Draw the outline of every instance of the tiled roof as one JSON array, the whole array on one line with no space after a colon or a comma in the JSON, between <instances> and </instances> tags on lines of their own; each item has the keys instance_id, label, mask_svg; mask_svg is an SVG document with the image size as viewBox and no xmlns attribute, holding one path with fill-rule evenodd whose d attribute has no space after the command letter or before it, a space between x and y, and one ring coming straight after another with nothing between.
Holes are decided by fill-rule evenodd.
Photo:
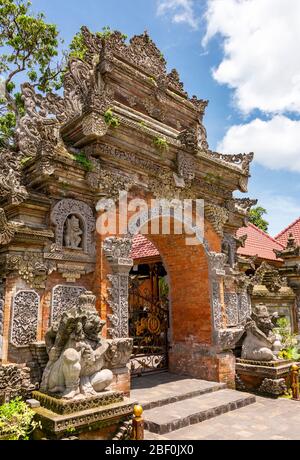
<instances>
[{"instance_id":1,"label":"tiled roof","mask_svg":"<svg viewBox=\"0 0 300 460\"><path fill-rule=\"evenodd\" d=\"M284 246L263 231L251 223L249 223L247 227L243 227L238 230L236 235L240 238L246 234L248 235L244 248L240 247L238 250L238 255L249 256L254 256L256 255L260 258L269 260L278 261L281 259L277 259L273 249L282 250Z\"/></svg>"},{"instance_id":2,"label":"tiled roof","mask_svg":"<svg viewBox=\"0 0 300 460\"><path fill-rule=\"evenodd\" d=\"M300 245L300 218L298 218L298 219L291 223L287 228L282 231L275 237L276 241L280 242L284 247L286 247L287 241L290 234L291 232L293 236L294 237L297 244Z\"/></svg>"},{"instance_id":3,"label":"tiled roof","mask_svg":"<svg viewBox=\"0 0 300 460\"><path fill-rule=\"evenodd\" d=\"M134 237L133 242L131 254L131 258L134 259L138 259L147 257L151 257L160 256L159 252L156 248L144 235L139 234Z\"/></svg>"}]
</instances>

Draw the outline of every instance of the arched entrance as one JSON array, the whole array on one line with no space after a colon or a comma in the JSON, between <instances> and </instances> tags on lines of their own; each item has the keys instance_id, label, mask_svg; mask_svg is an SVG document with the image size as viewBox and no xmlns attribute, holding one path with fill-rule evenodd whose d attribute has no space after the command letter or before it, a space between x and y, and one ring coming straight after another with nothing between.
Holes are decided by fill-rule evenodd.
<instances>
[{"instance_id":1,"label":"arched entrance","mask_svg":"<svg viewBox=\"0 0 300 460\"><path fill-rule=\"evenodd\" d=\"M142 258L136 259L135 244L136 237L133 242L133 247L132 256L134 261L134 265L129 275L129 297L128 301L129 321L129 335L133 340L133 351L130 364L131 376L138 376L149 373L158 372L168 369L169 329L169 287L167 279L167 273L159 256L153 257L147 257L147 253L141 253ZM151 243L143 238L146 243L148 250ZM138 238L140 244L142 239Z\"/></svg>"}]
</instances>

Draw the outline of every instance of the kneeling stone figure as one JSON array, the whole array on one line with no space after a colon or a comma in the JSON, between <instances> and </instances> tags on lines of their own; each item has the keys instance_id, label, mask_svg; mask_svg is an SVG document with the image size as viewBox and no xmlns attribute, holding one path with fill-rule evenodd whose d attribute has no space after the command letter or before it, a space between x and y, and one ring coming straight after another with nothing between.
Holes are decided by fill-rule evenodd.
<instances>
[{"instance_id":1,"label":"kneeling stone figure","mask_svg":"<svg viewBox=\"0 0 300 460\"><path fill-rule=\"evenodd\" d=\"M45 338L47 349L49 356L49 361L44 372L40 390L49 393L57 394L66 399L77 399L94 395L105 390L112 383L113 377L111 370L105 368L105 355L108 348L107 341L99 336L106 322L100 319L95 308L95 297L92 293L88 292L79 297L79 307L75 307L62 315L60 322L53 325L48 331Z\"/></svg>"},{"instance_id":2,"label":"kneeling stone figure","mask_svg":"<svg viewBox=\"0 0 300 460\"><path fill-rule=\"evenodd\" d=\"M278 360L277 355L282 347L279 336L273 333L274 325L271 320L272 316L268 313L267 306L260 304L253 308L252 316L247 319L245 328L246 334L242 347L242 359L261 361L267 361Z\"/></svg>"}]
</instances>

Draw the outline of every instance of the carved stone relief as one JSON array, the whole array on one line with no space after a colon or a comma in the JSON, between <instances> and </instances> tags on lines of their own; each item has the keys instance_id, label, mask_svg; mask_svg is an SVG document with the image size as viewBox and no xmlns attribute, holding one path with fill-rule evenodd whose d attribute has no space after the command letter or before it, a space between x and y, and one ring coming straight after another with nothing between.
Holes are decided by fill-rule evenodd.
<instances>
[{"instance_id":1,"label":"carved stone relief","mask_svg":"<svg viewBox=\"0 0 300 460\"><path fill-rule=\"evenodd\" d=\"M219 236L223 236L223 228L226 222L228 221L229 217L229 211L226 209L216 205L210 204L209 204L205 206L205 216L211 223L214 229Z\"/></svg>"},{"instance_id":2,"label":"carved stone relief","mask_svg":"<svg viewBox=\"0 0 300 460\"><path fill-rule=\"evenodd\" d=\"M58 285L53 288L52 295L51 313L50 322L51 325L54 322L58 321L62 314L63 313L68 311L78 304L78 300L81 294L83 294L86 290L85 288L76 286L70 286Z\"/></svg>"},{"instance_id":3,"label":"carved stone relief","mask_svg":"<svg viewBox=\"0 0 300 460\"><path fill-rule=\"evenodd\" d=\"M238 309L238 297L237 293L233 293L225 292L224 294L224 298L226 310L227 326L230 327L237 326L239 322Z\"/></svg>"},{"instance_id":4,"label":"carved stone relief","mask_svg":"<svg viewBox=\"0 0 300 460\"><path fill-rule=\"evenodd\" d=\"M238 307L239 323L241 324L245 323L248 316L250 316L251 312L251 306L250 299L248 293L244 292L246 293L240 293L239 296L239 309Z\"/></svg>"},{"instance_id":5,"label":"carved stone relief","mask_svg":"<svg viewBox=\"0 0 300 460\"><path fill-rule=\"evenodd\" d=\"M78 248L80 244L85 252L90 253L94 253L93 237L93 233L95 229L95 220L92 209L87 204L83 202L71 199L63 199L55 205L51 213L51 221L56 227L55 237L56 239L56 244L60 247Z\"/></svg>"},{"instance_id":6,"label":"carved stone relief","mask_svg":"<svg viewBox=\"0 0 300 460\"><path fill-rule=\"evenodd\" d=\"M108 289L109 296L108 303L111 309L111 313L108 317L110 321L108 332L113 339L118 338L128 337L128 280L129 272L133 264L133 261L130 257L130 255L132 240L127 238L108 238L104 241L103 250L112 268L112 274L108 275L110 286Z\"/></svg>"},{"instance_id":7,"label":"carved stone relief","mask_svg":"<svg viewBox=\"0 0 300 460\"><path fill-rule=\"evenodd\" d=\"M6 261L6 268L10 271L17 271L20 276L28 285L30 287L34 289L43 289L47 280L47 276L53 272L56 268L56 263L50 260L45 260L42 253L34 253L28 252L22 255L8 255Z\"/></svg>"},{"instance_id":8,"label":"carved stone relief","mask_svg":"<svg viewBox=\"0 0 300 460\"><path fill-rule=\"evenodd\" d=\"M31 343L37 340L37 332L39 312L40 300L39 296L35 291L25 290L21 290L14 296L12 306L12 313L11 328L10 341L14 346L19 347L27 346Z\"/></svg>"}]
</instances>

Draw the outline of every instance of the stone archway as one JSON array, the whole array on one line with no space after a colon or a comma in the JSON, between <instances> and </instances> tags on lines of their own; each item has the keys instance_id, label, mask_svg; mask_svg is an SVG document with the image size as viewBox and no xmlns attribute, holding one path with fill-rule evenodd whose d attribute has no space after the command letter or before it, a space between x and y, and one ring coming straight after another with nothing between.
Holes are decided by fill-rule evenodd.
<instances>
[{"instance_id":1,"label":"stone archway","mask_svg":"<svg viewBox=\"0 0 300 460\"><path fill-rule=\"evenodd\" d=\"M148 234L147 237L157 248L168 273L170 290L170 333L169 370L179 374L186 374L194 377L209 380L224 381L234 387L234 358L230 350L235 337L226 332L225 337L220 332L224 326L224 298L223 287L224 265L227 257L220 252L221 240L210 223L205 222L205 238L203 244L191 245L186 245L186 234ZM131 238L115 236L100 240L100 245L103 249L97 265L101 267L100 280L101 290L99 307L103 318L107 319L107 335L113 337L128 337L128 276L133 263L130 257Z\"/></svg>"}]
</instances>

